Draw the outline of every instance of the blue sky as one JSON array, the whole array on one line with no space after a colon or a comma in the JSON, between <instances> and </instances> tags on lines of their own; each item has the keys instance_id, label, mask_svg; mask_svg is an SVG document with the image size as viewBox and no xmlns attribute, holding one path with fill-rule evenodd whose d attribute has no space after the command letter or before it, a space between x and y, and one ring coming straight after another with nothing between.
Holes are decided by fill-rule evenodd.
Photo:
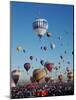
<instances>
[{"instance_id":1,"label":"blue sky","mask_svg":"<svg viewBox=\"0 0 76 100\"><path fill-rule=\"evenodd\" d=\"M22 72L22 76L21 79L25 77L26 81L27 80L26 76L27 77L29 78L32 74L33 70L37 68L44 67L40 65L40 59L44 59L46 61L48 60L52 62L56 65L58 65L58 62L61 62L61 68L60 73L65 72L66 67L68 66L66 62L69 61L70 61L70 63L69 68L70 66L73 70L73 58L72 54L73 48L73 6L71 5L66 5L48 4L42 4L18 2L11 2L11 70L15 69L19 67ZM42 37L42 39L40 40L34 31L32 25L33 21L37 18L45 18L48 22L48 31L52 33L52 35L49 39L47 36ZM34 69L30 68L29 73L28 77L26 72L26 71L24 68L23 64L27 62L30 62ZM17 46L21 46L25 48L26 52L25 53L21 52L18 53L16 50L16 48ZM50 49L50 45L51 43L55 43L56 46L57 47L53 50ZM40 47L43 46L47 46L47 48L48 48L46 52L41 50ZM60 58L60 56L61 54L64 58L65 62L63 63ZM32 61L30 61L29 57L31 54L34 58L34 60ZM52 72L53 77L54 76L56 76L56 72ZM60 35L62 39L60 41L58 38ZM65 56L64 52L66 49L67 53ZM38 60L36 63L35 59L37 56ZM61 46L61 43L63 43L63 46ZM51 74L51 73L49 74L50 76Z\"/></svg>"}]
</instances>

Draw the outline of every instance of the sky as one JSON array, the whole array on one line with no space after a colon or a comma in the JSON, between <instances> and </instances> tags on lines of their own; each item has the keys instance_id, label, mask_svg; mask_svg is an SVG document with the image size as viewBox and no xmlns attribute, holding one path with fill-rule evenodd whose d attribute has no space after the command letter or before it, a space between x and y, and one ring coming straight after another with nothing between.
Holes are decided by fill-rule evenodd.
<instances>
[{"instance_id":1,"label":"sky","mask_svg":"<svg viewBox=\"0 0 76 100\"><path fill-rule=\"evenodd\" d=\"M19 68L21 71L21 80L28 80L32 74L33 70L37 68L43 68L40 63L40 59L47 61L47 60L55 64L56 65L58 65L58 62L61 62L61 68L58 72L54 71L48 75L51 76L56 77L56 75L60 73L64 73L66 69L66 67L71 67L69 68L73 69L73 57L72 53L73 49L73 13L73 6L71 5L66 5L50 4L46 4L32 3L20 2L16 2L12 1L11 4L11 11L10 9L11 15L11 32L10 30L11 38L11 70ZM50 32L52 33L51 37L48 38L46 35L41 38L41 41L33 29L32 23L37 19L35 18L43 18L47 20L48 22L48 32ZM24 68L24 63L25 63L28 62L31 64L31 67L28 72L29 73L27 76L27 73L25 69ZM25 53L21 52L17 52L16 48L19 46L22 46L26 51ZM56 46L55 49L51 50L50 45L51 43L55 43ZM43 46L47 46L47 51L41 50L40 47ZM64 58L65 61L64 64L60 58L61 54ZM32 55L34 57L32 61L30 61L29 56L31 56ZM70 65L67 64L67 61L70 61ZM64 54L64 52L66 49L67 54ZM59 35L61 38L61 40L58 39ZM38 60L38 61L35 60L36 56ZM63 44L63 46L60 45Z\"/></svg>"}]
</instances>

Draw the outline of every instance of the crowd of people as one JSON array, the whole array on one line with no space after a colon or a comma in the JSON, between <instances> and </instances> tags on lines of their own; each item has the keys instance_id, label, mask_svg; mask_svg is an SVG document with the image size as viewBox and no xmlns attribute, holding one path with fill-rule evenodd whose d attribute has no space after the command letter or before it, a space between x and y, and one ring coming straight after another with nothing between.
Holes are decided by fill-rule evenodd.
<instances>
[{"instance_id":1,"label":"crowd of people","mask_svg":"<svg viewBox=\"0 0 76 100\"><path fill-rule=\"evenodd\" d=\"M26 98L39 97L54 96L70 95L72 95L74 94L74 82L72 81L68 81L64 82L58 82L52 83L38 84L40 86L36 88L31 88L33 89L29 88L29 89L24 86L16 87L11 88L11 97L12 99L17 98Z\"/></svg>"}]
</instances>

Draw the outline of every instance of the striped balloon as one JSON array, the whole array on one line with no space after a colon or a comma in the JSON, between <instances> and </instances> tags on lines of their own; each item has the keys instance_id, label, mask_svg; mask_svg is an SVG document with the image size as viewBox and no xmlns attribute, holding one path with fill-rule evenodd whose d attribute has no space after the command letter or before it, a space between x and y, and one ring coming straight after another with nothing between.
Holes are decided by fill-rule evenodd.
<instances>
[{"instance_id":1,"label":"striped balloon","mask_svg":"<svg viewBox=\"0 0 76 100\"><path fill-rule=\"evenodd\" d=\"M46 19L43 19L40 18L36 19L33 23L33 30L35 30L35 32L39 35L44 36L42 35L46 34L48 27L48 23Z\"/></svg>"}]
</instances>

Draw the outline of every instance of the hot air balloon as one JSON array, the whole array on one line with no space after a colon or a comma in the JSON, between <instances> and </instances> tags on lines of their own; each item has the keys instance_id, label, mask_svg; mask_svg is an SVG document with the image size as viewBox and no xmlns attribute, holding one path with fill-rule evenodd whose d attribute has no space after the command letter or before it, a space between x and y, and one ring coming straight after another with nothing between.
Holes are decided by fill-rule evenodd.
<instances>
[{"instance_id":1,"label":"hot air balloon","mask_svg":"<svg viewBox=\"0 0 76 100\"><path fill-rule=\"evenodd\" d=\"M14 70L11 72L11 76L15 84L17 84L18 81L21 74L20 70Z\"/></svg>"},{"instance_id":2,"label":"hot air balloon","mask_svg":"<svg viewBox=\"0 0 76 100\"><path fill-rule=\"evenodd\" d=\"M41 65L44 65L44 60L42 60L40 61Z\"/></svg>"},{"instance_id":3,"label":"hot air balloon","mask_svg":"<svg viewBox=\"0 0 76 100\"><path fill-rule=\"evenodd\" d=\"M15 49L19 52L21 52L23 50L22 46L19 46Z\"/></svg>"},{"instance_id":4,"label":"hot air balloon","mask_svg":"<svg viewBox=\"0 0 76 100\"><path fill-rule=\"evenodd\" d=\"M49 77L45 77L45 81L48 82L52 79Z\"/></svg>"},{"instance_id":5,"label":"hot air balloon","mask_svg":"<svg viewBox=\"0 0 76 100\"><path fill-rule=\"evenodd\" d=\"M44 70L46 73L47 75L49 73L48 69L45 67L44 66Z\"/></svg>"},{"instance_id":6,"label":"hot air balloon","mask_svg":"<svg viewBox=\"0 0 76 100\"><path fill-rule=\"evenodd\" d=\"M56 65L54 68L57 72L58 68Z\"/></svg>"},{"instance_id":7,"label":"hot air balloon","mask_svg":"<svg viewBox=\"0 0 76 100\"><path fill-rule=\"evenodd\" d=\"M47 62L44 64L44 67L46 67L50 73L52 71L53 67L54 64L49 62Z\"/></svg>"},{"instance_id":8,"label":"hot air balloon","mask_svg":"<svg viewBox=\"0 0 76 100\"><path fill-rule=\"evenodd\" d=\"M23 49L24 54L25 53L25 49Z\"/></svg>"},{"instance_id":9,"label":"hot air balloon","mask_svg":"<svg viewBox=\"0 0 76 100\"><path fill-rule=\"evenodd\" d=\"M59 76L58 74L58 79L59 81L63 81L63 77L64 78L62 74L60 74Z\"/></svg>"},{"instance_id":10,"label":"hot air balloon","mask_svg":"<svg viewBox=\"0 0 76 100\"><path fill-rule=\"evenodd\" d=\"M44 45L44 51L48 50L47 49L46 45L45 47Z\"/></svg>"},{"instance_id":11,"label":"hot air balloon","mask_svg":"<svg viewBox=\"0 0 76 100\"><path fill-rule=\"evenodd\" d=\"M63 56L60 56L61 59L63 59Z\"/></svg>"},{"instance_id":12,"label":"hot air balloon","mask_svg":"<svg viewBox=\"0 0 76 100\"><path fill-rule=\"evenodd\" d=\"M25 70L28 72L31 66L30 63L25 63L24 66Z\"/></svg>"},{"instance_id":13,"label":"hot air balloon","mask_svg":"<svg viewBox=\"0 0 76 100\"><path fill-rule=\"evenodd\" d=\"M43 70L39 69L35 69L33 72L33 76L36 81L38 82L46 76L46 72Z\"/></svg>"},{"instance_id":14,"label":"hot air balloon","mask_svg":"<svg viewBox=\"0 0 76 100\"><path fill-rule=\"evenodd\" d=\"M33 60L33 56L30 56L30 60Z\"/></svg>"},{"instance_id":15,"label":"hot air balloon","mask_svg":"<svg viewBox=\"0 0 76 100\"><path fill-rule=\"evenodd\" d=\"M68 80L73 80L73 72L71 71L67 73L67 76Z\"/></svg>"},{"instance_id":16,"label":"hot air balloon","mask_svg":"<svg viewBox=\"0 0 76 100\"><path fill-rule=\"evenodd\" d=\"M70 64L70 61L67 61L67 64Z\"/></svg>"},{"instance_id":17,"label":"hot air balloon","mask_svg":"<svg viewBox=\"0 0 76 100\"><path fill-rule=\"evenodd\" d=\"M45 35L48 29L48 24L47 20L42 18L40 18L36 19L33 23L33 29L37 34L40 38Z\"/></svg>"},{"instance_id":18,"label":"hot air balloon","mask_svg":"<svg viewBox=\"0 0 76 100\"><path fill-rule=\"evenodd\" d=\"M70 72L71 68L70 70L70 67L66 67L66 71L69 72Z\"/></svg>"},{"instance_id":19,"label":"hot air balloon","mask_svg":"<svg viewBox=\"0 0 76 100\"><path fill-rule=\"evenodd\" d=\"M47 32L47 37L50 37L52 34L53 33Z\"/></svg>"},{"instance_id":20,"label":"hot air balloon","mask_svg":"<svg viewBox=\"0 0 76 100\"><path fill-rule=\"evenodd\" d=\"M54 43L50 45L51 49L55 49L56 45Z\"/></svg>"}]
</instances>

